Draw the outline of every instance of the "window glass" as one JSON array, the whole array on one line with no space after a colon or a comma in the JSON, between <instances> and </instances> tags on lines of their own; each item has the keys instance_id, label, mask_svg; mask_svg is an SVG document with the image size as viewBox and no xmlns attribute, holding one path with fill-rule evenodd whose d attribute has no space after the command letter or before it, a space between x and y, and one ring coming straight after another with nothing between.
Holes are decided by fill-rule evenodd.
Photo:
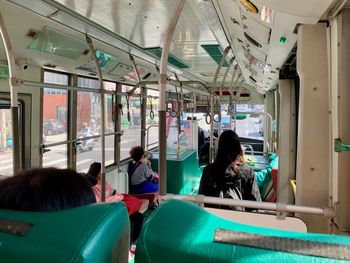
<instances>
[{"instance_id":1,"label":"window glass","mask_svg":"<svg viewBox=\"0 0 350 263\"><path fill-rule=\"evenodd\" d=\"M242 114L238 112L264 112L264 105L256 105L242 104L238 104L236 107L237 114L236 115L236 120L232 116L232 121L233 125L236 125L236 130L237 134L241 137L255 139L263 140L264 118L262 115L254 114ZM226 122L222 120L222 124Z\"/></svg>"},{"instance_id":2,"label":"window glass","mask_svg":"<svg viewBox=\"0 0 350 263\"><path fill-rule=\"evenodd\" d=\"M122 86L122 90L120 90L124 93L131 91L134 87L135 86L123 85ZM134 94L140 94L140 88L136 88L133 93Z\"/></svg>"},{"instance_id":3,"label":"window glass","mask_svg":"<svg viewBox=\"0 0 350 263\"><path fill-rule=\"evenodd\" d=\"M110 165L114 163L115 149L114 144L115 140L113 135L109 135L111 136L106 136L105 148L105 164L106 166Z\"/></svg>"},{"instance_id":4,"label":"window glass","mask_svg":"<svg viewBox=\"0 0 350 263\"><path fill-rule=\"evenodd\" d=\"M127 108L126 96L122 96L122 104L123 106L122 111L123 113L121 117L121 129L124 133L121 139L121 160L129 157L129 150L134 146L140 145L141 141L141 118L140 109L141 111L140 102L140 96L129 96L129 110ZM128 115L128 110L129 111L130 119L129 121L127 117Z\"/></svg>"},{"instance_id":5,"label":"window glass","mask_svg":"<svg viewBox=\"0 0 350 263\"><path fill-rule=\"evenodd\" d=\"M79 172L87 172L91 163L96 162L101 162L101 138L94 138L96 139L91 139L84 141L82 141L81 145L78 145L77 149L76 166L76 170ZM91 145L94 145L90 148L86 148ZM79 147L82 145L83 148Z\"/></svg>"},{"instance_id":6,"label":"window glass","mask_svg":"<svg viewBox=\"0 0 350 263\"><path fill-rule=\"evenodd\" d=\"M13 173L13 165L12 148L13 144L12 139L12 131L11 114L11 110L9 109L0 109L0 175L6 175L4 176L12 175Z\"/></svg>"},{"instance_id":7,"label":"window glass","mask_svg":"<svg viewBox=\"0 0 350 263\"><path fill-rule=\"evenodd\" d=\"M68 104L68 92L65 90L61 90L49 88L43 88L43 128L42 133L43 139L43 143L47 144L66 141L67 137ZM54 166L58 167L62 162L65 163L65 168L67 163L67 145L51 147L49 151L44 154L43 159L43 166ZM68 75L44 71L44 79L45 83L64 85L68 85Z\"/></svg>"},{"instance_id":8,"label":"window glass","mask_svg":"<svg viewBox=\"0 0 350 263\"><path fill-rule=\"evenodd\" d=\"M82 172L86 172L92 162L98 161L99 163L101 160L101 138L85 138L93 136L100 135L101 123L100 94L96 93L88 92L77 92L77 138L81 138L80 144L77 145L77 160L76 165L77 171Z\"/></svg>"},{"instance_id":9,"label":"window glass","mask_svg":"<svg viewBox=\"0 0 350 263\"><path fill-rule=\"evenodd\" d=\"M43 167L52 167L63 168L67 168L67 146L68 145L64 144L63 145L55 146L45 149L50 151L44 153L43 158Z\"/></svg>"},{"instance_id":10,"label":"window glass","mask_svg":"<svg viewBox=\"0 0 350 263\"><path fill-rule=\"evenodd\" d=\"M78 77L78 87L87 88L89 88L97 90L100 88L99 84L99 80L97 79L90 78ZM105 90L110 91L115 91L116 89L116 83L107 81L105 81L103 82Z\"/></svg>"}]
</instances>

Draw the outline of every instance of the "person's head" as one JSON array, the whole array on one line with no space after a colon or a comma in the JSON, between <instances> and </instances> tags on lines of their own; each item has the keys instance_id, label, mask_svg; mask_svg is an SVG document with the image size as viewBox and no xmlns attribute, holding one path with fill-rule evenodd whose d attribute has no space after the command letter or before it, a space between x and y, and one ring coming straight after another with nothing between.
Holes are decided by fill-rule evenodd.
<instances>
[{"instance_id":1,"label":"person's head","mask_svg":"<svg viewBox=\"0 0 350 263\"><path fill-rule=\"evenodd\" d=\"M95 162L91 164L88 171L88 174L92 176L97 179L101 177L101 163L99 162Z\"/></svg>"},{"instance_id":2,"label":"person's head","mask_svg":"<svg viewBox=\"0 0 350 263\"><path fill-rule=\"evenodd\" d=\"M136 146L132 148L129 153L130 153L130 155L135 162L137 162L141 160L144 155L144 149L140 146Z\"/></svg>"},{"instance_id":3,"label":"person's head","mask_svg":"<svg viewBox=\"0 0 350 263\"><path fill-rule=\"evenodd\" d=\"M148 160L151 160L153 156L150 152L149 153L148 151L144 153L144 158Z\"/></svg>"},{"instance_id":4,"label":"person's head","mask_svg":"<svg viewBox=\"0 0 350 263\"><path fill-rule=\"evenodd\" d=\"M44 168L34 168L36 169L25 170L18 173L12 177L5 179L0 182L0 208L4 209L28 211L54 211L72 208L97 202L96 201L95 196L88 181L83 176L72 170L68 169Z\"/></svg>"},{"instance_id":5,"label":"person's head","mask_svg":"<svg viewBox=\"0 0 350 263\"><path fill-rule=\"evenodd\" d=\"M230 130L225 130L227 131L222 132L219 138L218 150L217 151L216 157L214 163L220 170L226 170L226 169L230 164L236 160L238 156L242 154L242 151L239 137L234 131Z\"/></svg>"}]
</instances>

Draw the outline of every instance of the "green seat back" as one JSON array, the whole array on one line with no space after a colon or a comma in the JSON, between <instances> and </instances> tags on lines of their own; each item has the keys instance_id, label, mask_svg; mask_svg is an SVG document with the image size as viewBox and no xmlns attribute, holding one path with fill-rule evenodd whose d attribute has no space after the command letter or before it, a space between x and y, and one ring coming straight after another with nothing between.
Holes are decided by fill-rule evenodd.
<instances>
[{"instance_id":1,"label":"green seat back","mask_svg":"<svg viewBox=\"0 0 350 263\"><path fill-rule=\"evenodd\" d=\"M126 207L121 203L99 203L61 211L53 212L27 212L8 210L0 210L0 217L2 220L0 229L4 228L4 219L19 222L31 223L32 225L24 236L14 235L2 230L0 232L0 261L8 263L16 262L17 263L28 262L53 263L60 262L65 263L82 262L87 263L128 262L129 236L129 220Z\"/></svg>"},{"instance_id":2,"label":"green seat back","mask_svg":"<svg viewBox=\"0 0 350 263\"><path fill-rule=\"evenodd\" d=\"M220 218L208 212L194 204L177 200L169 200L158 207L154 212L144 227L141 236L138 241L136 252L136 263L156 263L165 262L170 263L175 262L206 263L221 262L219 263L239 262L342 262L339 260L333 260L326 258L317 257L252 247L233 244L227 244L214 242L215 231L219 228L234 231L264 235L322 242L326 242L336 244L350 245L350 237L330 235L301 233L263 228L237 223Z\"/></svg>"}]
</instances>

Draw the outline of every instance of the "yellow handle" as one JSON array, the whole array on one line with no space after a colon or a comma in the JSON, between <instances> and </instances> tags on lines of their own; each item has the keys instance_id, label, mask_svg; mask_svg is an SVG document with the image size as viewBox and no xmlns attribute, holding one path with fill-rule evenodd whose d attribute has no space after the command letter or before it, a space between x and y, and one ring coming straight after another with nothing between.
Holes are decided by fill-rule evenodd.
<instances>
[{"instance_id":1,"label":"yellow handle","mask_svg":"<svg viewBox=\"0 0 350 263\"><path fill-rule=\"evenodd\" d=\"M250 11L255 14L258 13L258 9L257 8L253 3L248 0L240 0L243 5Z\"/></svg>"},{"instance_id":2,"label":"yellow handle","mask_svg":"<svg viewBox=\"0 0 350 263\"><path fill-rule=\"evenodd\" d=\"M296 194L296 180L292 179L290 181L294 194L295 196Z\"/></svg>"}]
</instances>

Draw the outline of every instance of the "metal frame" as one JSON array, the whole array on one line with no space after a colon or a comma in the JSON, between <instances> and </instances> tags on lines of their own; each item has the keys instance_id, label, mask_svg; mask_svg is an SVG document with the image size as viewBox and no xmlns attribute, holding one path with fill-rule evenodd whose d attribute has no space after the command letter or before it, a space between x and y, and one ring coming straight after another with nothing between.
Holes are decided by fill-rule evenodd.
<instances>
[{"instance_id":1,"label":"metal frame","mask_svg":"<svg viewBox=\"0 0 350 263\"><path fill-rule=\"evenodd\" d=\"M226 47L223 53L220 63L217 68L215 73L214 78L211 96L210 100L211 108L211 115L212 119L210 125L210 138L209 157L209 163L212 163L213 161L214 155L213 148L214 136L213 138L214 126L214 98L216 89L216 85L218 77L220 71L222 66L224 63L229 52L231 48L229 45L228 47Z\"/></svg>"},{"instance_id":2,"label":"metal frame","mask_svg":"<svg viewBox=\"0 0 350 263\"><path fill-rule=\"evenodd\" d=\"M96 69L98 74L98 78L100 87L101 107L101 149L102 147L101 156L101 188L101 201L104 202L105 200L105 92L103 82L103 77L101 68L91 39L87 34L86 37L86 41L89 47L91 55L95 63Z\"/></svg>"},{"instance_id":3,"label":"metal frame","mask_svg":"<svg viewBox=\"0 0 350 263\"><path fill-rule=\"evenodd\" d=\"M205 95L209 95L210 94L206 87L204 83L197 81L183 81L175 80L167 78L167 84L169 84L175 86L181 86L185 89L190 90L188 91L193 91L199 94ZM137 84L139 85L144 85L151 84L156 85L160 83L157 81L142 81ZM202 86L203 88L201 89L190 86L188 86L192 84L198 84Z\"/></svg>"},{"instance_id":4,"label":"metal frame","mask_svg":"<svg viewBox=\"0 0 350 263\"><path fill-rule=\"evenodd\" d=\"M229 71L230 70L232 65L235 60L235 56L233 56L230 60L225 72L224 76L222 80L221 87L219 93L219 98L221 98L223 89L225 84L226 79ZM222 134L221 133L221 110L220 110L218 114L219 114L218 132L218 135ZM231 121L231 116L230 119ZM219 107L221 108L221 106Z\"/></svg>"},{"instance_id":5,"label":"metal frame","mask_svg":"<svg viewBox=\"0 0 350 263\"><path fill-rule=\"evenodd\" d=\"M9 72L9 81L11 101L12 130L13 146L12 154L13 156L13 171L14 173L18 171L22 168L21 154L20 151L19 128L19 118L18 116L19 112L17 91L16 89L19 84L17 77L16 70L15 59L12 47L8 33L3 19L0 12L0 32L5 49L8 64Z\"/></svg>"},{"instance_id":6,"label":"metal frame","mask_svg":"<svg viewBox=\"0 0 350 263\"><path fill-rule=\"evenodd\" d=\"M169 51L171 43L172 38L180 15L186 1L184 0L178 0L176 7L165 34L164 36L163 49L161 57L160 67L159 84L159 177L160 195L164 195L167 193L166 184L166 87L167 79L168 59Z\"/></svg>"},{"instance_id":7,"label":"metal frame","mask_svg":"<svg viewBox=\"0 0 350 263\"><path fill-rule=\"evenodd\" d=\"M165 200L174 199L188 201L197 203L202 205L206 204L210 204L230 206L236 206L257 209L275 211L281 214L284 214L289 212L294 213L303 213L317 215L321 215L325 217L334 218L336 215L336 210L332 207L326 207L322 208L306 206L300 206L281 203L261 202L244 200L228 199L227 198L211 197L200 195L175 195L169 194L162 197L164 201Z\"/></svg>"}]
</instances>

